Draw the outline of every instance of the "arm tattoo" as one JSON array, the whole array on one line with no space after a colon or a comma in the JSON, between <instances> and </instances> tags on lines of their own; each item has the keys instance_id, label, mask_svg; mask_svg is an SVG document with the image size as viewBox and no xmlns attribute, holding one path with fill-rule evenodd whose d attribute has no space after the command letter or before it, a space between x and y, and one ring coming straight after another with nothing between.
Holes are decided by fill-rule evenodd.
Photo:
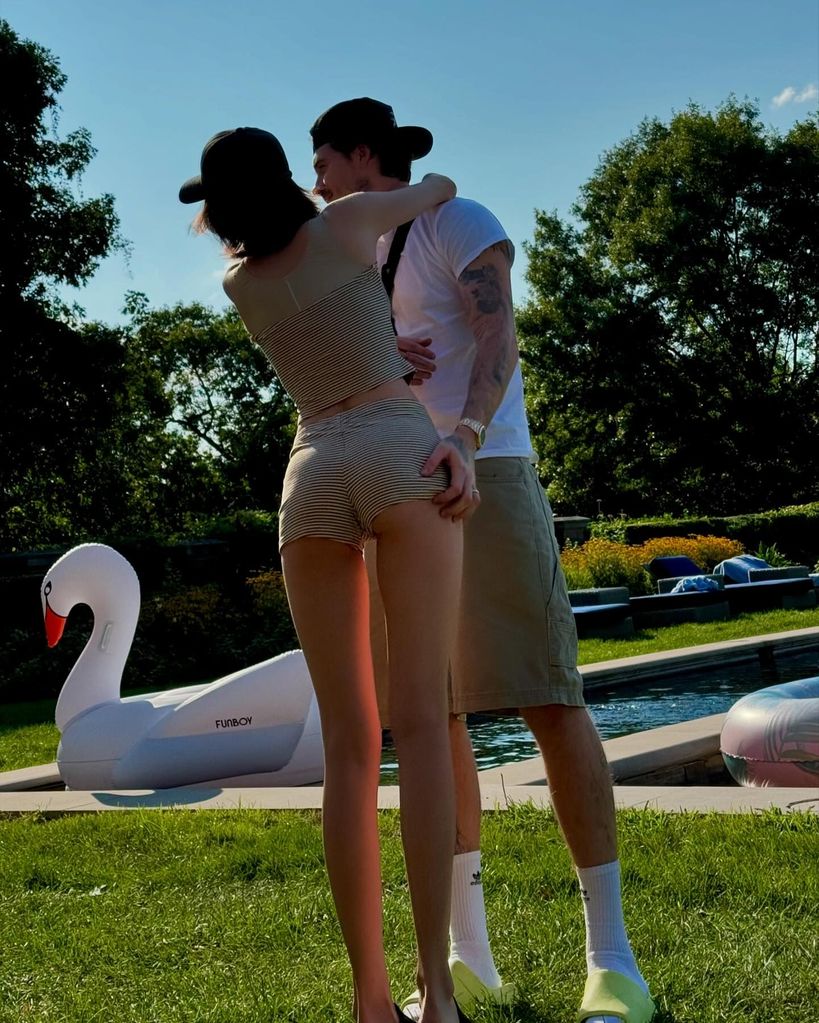
<instances>
[{"instance_id":1,"label":"arm tattoo","mask_svg":"<svg viewBox=\"0 0 819 1023\"><path fill-rule=\"evenodd\" d=\"M465 317L476 343L476 353L470 375L467 397L462 414L488 424L502 399L517 362L517 351L509 277L508 272L497 257L501 254L508 266L509 260L509 245L505 241L491 246L460 274L458 279L467 307Z\"/></svg>"},{"instance_id":2,"label":"arm tattoo","mask_svg":"<svg viewBox=\"0 0 819 1023\"><path fill-rule=\"evenodd\" d=\"M470 293L475 301L478 311L484 314L492 314L499 311L503 303L503 294L501 288L499 275L496 268L492 266L482 266L473 270L467 269L462 272L459 278L459 283L470 288Z\"/></svg>"}]
</instances>

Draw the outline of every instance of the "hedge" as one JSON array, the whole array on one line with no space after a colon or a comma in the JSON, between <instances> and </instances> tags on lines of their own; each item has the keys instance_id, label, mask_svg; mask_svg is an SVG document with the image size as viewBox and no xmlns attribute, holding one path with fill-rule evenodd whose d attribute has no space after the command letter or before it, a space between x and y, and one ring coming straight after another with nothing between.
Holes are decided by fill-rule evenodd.
<instances>
[{"instance_id":1,"label":"hedge","mask_svg":"<svg viewBox=\"0 0 819 1023\"><path fill-rule=\"evenodd\" d=\"M218 677L298 645L289 612L278 559L276 517L265 513L239 513L197 526L202 538L168 545L151 536L112 543L133 565L139 578L142 601L140 620L123 678L123 689L161 689ZM44 573L63 550L0 556L0 703L54 697L88 638L92 620L90 610L81 604L72 611L60 644L53 651L46 648L39 591Z\"/></svg>"},{"instance_id":2,"label":"hedge","mask_svg":"<svg viewBox=\"0 0 819 1023\"><path fill-rule=\"evenodd\" d=\"M735 540L747 551L773 547L793 563L805 564L811 567L819 560L819 501L809 504L785 507L771 511L726 517L704 517L679 519L601 520L593 521L590 525L592 536L614 540L636 546L656 537L688 537L694 535L722 536Z\"/></svg>"}]
</instances>

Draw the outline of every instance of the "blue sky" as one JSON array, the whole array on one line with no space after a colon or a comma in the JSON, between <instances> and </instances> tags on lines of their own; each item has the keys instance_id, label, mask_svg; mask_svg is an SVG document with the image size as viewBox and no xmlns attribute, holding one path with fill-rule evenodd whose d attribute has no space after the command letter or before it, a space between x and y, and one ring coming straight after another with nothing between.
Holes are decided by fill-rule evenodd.
<instances>
[{"instance_id":1,"label":"blue sky","mask_svg":"<svg viewBox=\"0 0 819 1023\"><path fill-rule=\"evenodd\" d=\"M353 5L256 0L2 0L0 13L19 34L52 50L68 77L58 131L87 127L99 152L82 180L85 195L112 192L132 254L129 261L116 254L105 261L88 287L70 295L94 318L115 322L126 290L143 290L155 306L195 300L222 307L221 256L215 241L189 235L190 210L175 199L179 184L197 170L201 146L214 131L245 124L265 127L279 135L300 183L312 184L308 128L320 111L340 100L367 94L393 104L399 123L423 124L435 134L435 147L417 170L441 170L456 179L460 193L486 203L500 218L519 250L513 281L516 301L526 298L524 242L532 236L535 207L567 213L580 185L591 175L601 154L629 134L646 115L665 119L692 100L711 110L731 93L758 100L765 121L781 130L816 108L819 77L819 2L815 0L590 0L421 0L399 4L359 0Z\"/></svg>"}]
</instances>

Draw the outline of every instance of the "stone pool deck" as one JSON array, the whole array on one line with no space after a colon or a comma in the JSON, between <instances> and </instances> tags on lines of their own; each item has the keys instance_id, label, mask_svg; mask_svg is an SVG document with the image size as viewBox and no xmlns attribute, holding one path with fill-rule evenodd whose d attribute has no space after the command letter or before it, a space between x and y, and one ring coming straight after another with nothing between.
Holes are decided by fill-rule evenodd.
<instances>
[{"instance_id":1,"label":"stone pool deck","mask_svg":"<svg viewBox=\"0 0 819 1023\"><path fill-rule=\"evenodd\" d=\"M47 818L111 810L162 809L217 810L236 809L320 809L322 786L308 786L296 789L215 789L201 788L118 792L0 791L0 816L38 813ZM771 809L819 811L819 789L742 789L734 786L615 784L615 801L619 809L633 808L675 811L741 813ZM719 738L718 721L723 714L701 719L710 723L710 728L692 728L696 721L638 732L603 744L616 780L622 772L686 769L686 764L698 764L704 754L710 754ZM542 763L538 758L481 772L481 795L485 811L502 810L516 803L530 803L545 807L550 806L549 790L544 780ZM15 771L17 783L28 784L53 782L57 767L51 764L25 772ZM385 810L399 806L398 786L380 786L377 805ZM4 786L13 780L3 779Z\"/></svg>"},{"instance_id":2,"label":"stone pool deck","mask_svg":"<svg viewBox=\"0 0 819 1023\"><path fill-rule=\"evenodd\" d=\"M604 745L615 782L614 791L616 807L691 812L758 812L770 809L819 812L819 788L746 788L706 783L717 768L719 735L724 715L720 714L604 741ZM54 790L43 791L42 786L60 784L55 764L0 775L0 815L23 815L36 812L46 817L137 809L320 809L322 797L322 786L290 788L182 788L154 791L93 792ZM482 804L485 811L503 810L516 803L531 803L542 808L552 805L540 757L480 772ZM379 807L392 809L399 805L398 786L380 786ZM40 792L30 789L35 784L41 787Z\"/></svg>"},{"instance_id":3,"label":"stone pool deck","mask_svg":"<svg viewBox=\"0 0 819 1023\"><path fill-rule=\"evenodd\" d=\"M745 788L720 784L723 773L718 741L725 714L718 714L604 741L614 783L616 807L691 812L758 812L770 809L819 813L819 788ZM60 780L55 763L19 771L0 773L0 815L40 814L47 817L135 809L317 809L321 807L322 787L274 788L182 788L151 791L89 792L59 790ZM664 677L715 663L737 663L819 648L819 627L587 665L581 668L588 689ZM548 808L550 800L540 757L479 772L484 811L503 810L516 803L528 803ZM398 807L398 786L382 786L379 790L380 808Z\"/></svg>"},{"instance_id":4,"label":"stone pool deck","mask_svg":"<svg viewBox=\"0 0 819 1023\"><path fill-rule=\"evenodd\" d=\"M794 654L802 651L819 650L819 626L803 629L719 642L585 665L580 667L586 689L591 689L661 678L687 671L696 670L720 664L737 664L756 661L771 662L777 654Z\"/></svg>"}]
</instances>

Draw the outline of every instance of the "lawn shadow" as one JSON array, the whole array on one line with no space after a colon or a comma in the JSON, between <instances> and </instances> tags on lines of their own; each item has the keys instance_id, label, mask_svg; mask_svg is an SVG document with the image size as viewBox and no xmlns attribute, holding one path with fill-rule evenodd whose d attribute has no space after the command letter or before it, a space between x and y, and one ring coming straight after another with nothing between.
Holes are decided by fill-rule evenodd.
<instances>
[{"instance_id":1,"label":"lawn shadow","mask_svg":"<svg viewBox=\"0 0 819 1023\"><path fill-rule=\"evenodd\" d=\"M130 794L106 792L94 792L90 793L98 801L106 806L128 808L174 808L207 801L222 794L224 790L220 788L200 788L194 789L178 788L176 789L155 790L150 792Z\"/></svg>"}]
</instances>

